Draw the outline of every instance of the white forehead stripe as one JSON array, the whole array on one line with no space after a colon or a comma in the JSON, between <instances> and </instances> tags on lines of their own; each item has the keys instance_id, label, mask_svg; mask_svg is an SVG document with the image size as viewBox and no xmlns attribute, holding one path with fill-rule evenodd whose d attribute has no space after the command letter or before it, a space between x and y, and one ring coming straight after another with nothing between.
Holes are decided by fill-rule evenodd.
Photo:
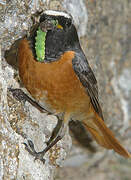
<instances>
[{"instance_id":1,"label":"white forehead stripe","mask_svg":"<svg viewBox=\"0 0 131 180\"><path fill-rule=\"evenodd\" d=\"M47 10L43 12L46 13L44 14L55 16L64 16L66 18L70 18L72 17L68 14L64 12L51 10Z\"/></svg>"}]
</instances>

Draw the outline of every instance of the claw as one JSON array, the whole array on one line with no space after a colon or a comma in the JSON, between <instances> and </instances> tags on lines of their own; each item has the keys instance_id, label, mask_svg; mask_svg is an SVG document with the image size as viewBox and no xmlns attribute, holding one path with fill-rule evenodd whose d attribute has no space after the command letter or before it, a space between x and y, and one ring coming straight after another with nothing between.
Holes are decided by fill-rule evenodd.
<instances>
[{"instance_id":1,"label":"claw","mask_svg":"<svg viewBox=\"0 0 131 180\"><path fill-rule=\"evenodd\" d=\"M21 89L17 89L9 88L7 89L12 93L13 97L17 99L17 100L21 102L21 101L25 102L26 101L25 96L22 90Z\"/></svg>"},{"instance_id":2,"label":"claw","mask_svg":"<svg viewBox=\"0 0 131 180\"><path fill-rule=\"evenodd\" d=\"M33 142L30 140L28 140L28 143L31 149L34 150L35 150Z\"/></svg>"},{"instance_id":3,"label":"claw","mask_svg":"<svg viewBox=\"0 0 131 180\"><path fill-rule=\"evenodd\" d=\"M48 115L52 114L52 113L42 107L39 103L35 101L27 95L20 89L18 89L8 88L8 90L12 93L13 97L17 99L17 100L21 102L22 100L24 104L26 101L27 101L35 107L41 112L44 112L48 114Z\"/></svg>"},{"instance_id":4,"label":"claw","mask_svg":"<svg viewBox=\"0 0 131 180\"><path fill-rule=\"evenodd\" d=\"M33 156L36 158L33 160L37 160L38 159L43 162L43 165L45 163L45 159L43 157L45 153L44 151L38 152L35 151L34 145L32 141L30 140L28 140L28 144L24 143L23 144L25 145L25 149Z\"/></svg>"},{"instance_id":5,"label":"claw","mask_svg":"<svg viewBox=\"0 0 131 180\"><path fill-rule=\"evenodd\" d=\"M43 162L43 165L45 163L45 159L44 159L42 154L40 153L42 152L38 152L36 155L34 160L37 160L38 159Z\"/></svg>"}]
</instances>

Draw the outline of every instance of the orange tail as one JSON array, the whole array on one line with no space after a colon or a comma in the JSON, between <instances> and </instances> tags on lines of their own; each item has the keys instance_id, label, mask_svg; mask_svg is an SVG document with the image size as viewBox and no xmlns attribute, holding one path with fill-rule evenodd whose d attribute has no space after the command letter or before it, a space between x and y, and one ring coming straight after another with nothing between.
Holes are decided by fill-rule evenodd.
<instances>
[{"instance_id":1,"label":"orange tail","mask_svg":"<svg viewBox=\"0 0 131 180\"><path fill-rule=\"evenodd\" d=\"M115 151L119 154L127 158L130 158L131 156L131 155L128 151L127 152L124 148L114 136L110 129L106 126L103 120L99 117L97 113L93 112L95 113L95 118L86 120L83 121L83 123L86 129L90 132L97 142L99 144L104 147L108 149L114 149L114 151Z\"/></svg>"}]
</instances>

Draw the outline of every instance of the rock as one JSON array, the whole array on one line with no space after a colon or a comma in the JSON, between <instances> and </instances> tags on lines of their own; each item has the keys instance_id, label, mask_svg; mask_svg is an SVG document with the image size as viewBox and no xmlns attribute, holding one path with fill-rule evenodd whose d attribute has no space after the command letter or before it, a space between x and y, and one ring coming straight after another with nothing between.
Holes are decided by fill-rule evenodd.
<instances>
[{"instance_id":1,"label":"rock","mask_svg":"<svg viewBox=\"0 0 131 180\"><path fill-rule=\"evenodd\" d=\"M35 179L44 180L49 180L54 179L54 176L56 167L61 166L69 151L71 146L71 139L68 132L66 133L65 137L52 148L49 152L45 154L45 164L38 160L34 161L34 157L29 154L25 149L25 145L22 143L26 143L28 139L32 140L35 146L36 151L41 151L46 147L46 143L50 137L54 128L57 123L57 119L55 116L46 114L41 112L34 107L30 104L26 102L27 103L20 102L13 98L12 94L8 90L9 87L16 88L20 88L20 84L18 82L18 78L16 69L17 65L15 66L15 70L5 62L4 56L4 51L8 49L12 43L23 36L30 27L32 23L31 18L31 13L34 13L33 6L34 6L34 0L31 5L24 1L19 4L15 1L11 2L7 2L7 4L2 4L4 7L0 15L2 21L0 22L1 28L1 38L4 40L1 43L2 55L0 55L0 120L0 179L37 180ZM16 55L16 49L14 49L13 56L10 56L11 61ZM35 4L38 8L41 4ZM43 10L45 7L43 3ZM34 8L36 11L37 7Z\"/></svg>"}]
</instances>

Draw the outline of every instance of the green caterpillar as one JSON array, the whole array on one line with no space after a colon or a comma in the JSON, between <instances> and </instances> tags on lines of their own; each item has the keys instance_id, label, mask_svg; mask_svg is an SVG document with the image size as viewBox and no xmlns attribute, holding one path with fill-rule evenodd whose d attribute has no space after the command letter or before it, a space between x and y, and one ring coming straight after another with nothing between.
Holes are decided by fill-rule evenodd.
<instances>
[{"instance_id":1,"label":"green caterpillar","mask_svg":"<svg viewBox=\"0 0 131 180\"><path fill-rule=\"evenodd\" d=\"M44 32L39 28L37 32L37 35L35 39L36 40L35 45L35 47L37 59L39 62L43 62L45 57L45 41L47 32Z\"/></svg>"}]
</instances>

